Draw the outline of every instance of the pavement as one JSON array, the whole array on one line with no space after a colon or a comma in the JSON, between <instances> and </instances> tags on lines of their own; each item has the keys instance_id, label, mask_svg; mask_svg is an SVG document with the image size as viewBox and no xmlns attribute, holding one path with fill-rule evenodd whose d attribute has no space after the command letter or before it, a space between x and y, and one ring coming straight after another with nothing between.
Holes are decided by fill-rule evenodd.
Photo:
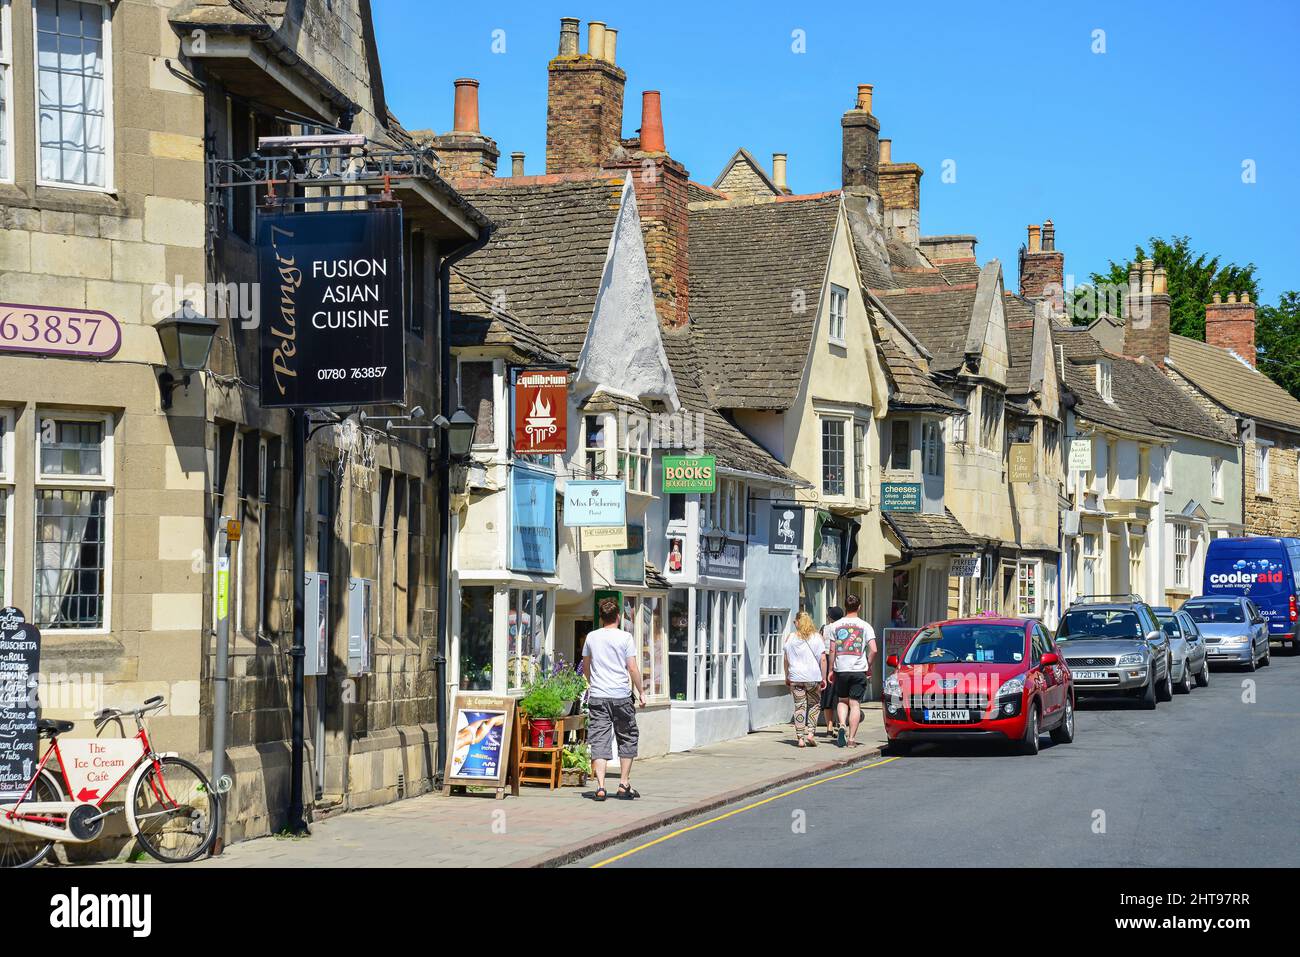
<instances>
[{"instance_id":1,"label":"pavement","mask_svg":"<svg viewBox=\"0 0 1300 957\"><path fill-rule=\"evenodd\" d=\"M599 804L590 799L596 785L549 790L525 785L518 796L499 801L486 792L445 797L441 793L424 795L315 822L308 837L270 837L229 845L221 856L181 867L302 867L341 866L410 867L524 867L557 866L633 836L808 778L877 760L885 738L878 705L865 713L857 748L837 748L819 733L817 748L796 748L791 725L759 730L743 738L660 757L637 760L632 781L643 797L633 802L611 799ZM616 771L606 779L611 796L617 785Z\"/></svg>"},{"instance_id":2,"label":"pavement","mask_svg":"<svg viewBox=\"0 0 1300 957\"><path fill-rule=\"evenodd\" d=\"M1056 746L1044 735L1038 756L1019 756L994 746L924 745L902 758L883 759L810 780L759 799L733 803L613 845L573 863L609 867L835 867L1007 866L1216 867L1300 866L1300 841L1295 840L1295 789L1300 777L1300 657L1273 646L1271 665L1252 674L1215 669L1208 689L1197 688L1147 713L1126 702L1082 701L1077 712L1075 742Z\"/></svg>"}]
</instances>

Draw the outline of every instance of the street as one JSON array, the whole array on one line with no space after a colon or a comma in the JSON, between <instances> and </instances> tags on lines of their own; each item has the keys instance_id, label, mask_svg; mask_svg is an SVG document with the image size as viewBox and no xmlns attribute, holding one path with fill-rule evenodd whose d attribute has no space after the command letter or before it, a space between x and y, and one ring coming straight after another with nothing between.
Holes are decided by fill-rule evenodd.
<instances>
[{"instance_id":1,"label":"street","mask_svg":"<svg viewBox=\"0 0 1300 957\"><path fill-rule=\"evenodd\" d=\"M1300 732L1300 657L1273 647L1272 665L1255 673L1216 670L1209 685L1144 713L1128 702L1081 701L1074 744L1056 746L1045 737L1037 757L1016 756L1001 748L928 745L903 758L884 759L704 814L586 857L574 866L648 867L879 866L1227 867L1300 865L1300 844L1294 838L1295 781L1300 780L1300 757L1293 738Z\"/></svg>"}]
</instances>

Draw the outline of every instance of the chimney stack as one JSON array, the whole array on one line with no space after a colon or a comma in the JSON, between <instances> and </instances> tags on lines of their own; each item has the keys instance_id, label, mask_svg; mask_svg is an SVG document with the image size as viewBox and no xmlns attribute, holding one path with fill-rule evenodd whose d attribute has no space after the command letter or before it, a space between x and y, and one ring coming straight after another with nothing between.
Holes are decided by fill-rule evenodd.
<instances>
[{"instance_id":1,"label":"chimney stack","mask_svg":"<svg viewBox=\"0 0 1300 957\"><path fill-rule=\"evenodd\" d=\"M919 244L919 192L923 169L915 163L896 163L892 161L892 140L881 138L878 171L878 187L884 214L886 232L913 246Z\"/></svg>"},{"instance_id":2,"label":"chimney stack","mask_svg":"<svg viewBox=\"0 0 1300 957\"><path fill-rule=\"evenodd\" d=\"M1255 326L1256 322L1256 305L1250 301L1249 293L1228 294L1225 302L1216 292L1211 303L1206 305L1205 322L1205 341L1210 344L1231 351L1254 367L1257 359Z\"/></svg>"},{"instance_id":3,"label":"chimney stack","mask_svg":"<svg viewBox=\"0 0 1300 957\"><path fill-rule=\"evenodd\" d=\"M623 99L626 74L614 62L617 32L598 20L588 23L588 53L582 54L578 51L579 21L573 18L562 18L559 53L548 65L548 88L546 173L593 171L601 166L621 144L623 116Z\"/></svg>"},{"instance_id":4,"label":"chimney stack","mask_svg":"<svg viewBox=\"0 0 1300 957\"><path fill-rule=\"evenodd\" d=\"M1064 315L1064 254L1055 249L1054 225L1049 218L1041 227L1037 224L1029 224L1026 248L1021 251L1019 262L1020 295L1033 300L1047 300L1051 306L1053 315L1059 317Z\"/></svg>"},{"instance_id":5,"label":"chimney stack","mask_svg":"<svg viewBox=\"0 0 1300 957\"><path fill-rule=\"evenodd\" d=\"M433 137L430 142L440 160L442 174L449 179L467 179L495 177L499 152L496 142L480 133L478 81L470 78L461 78L454 81L455 91L452 130Z\"/></svg>"},{"instance_id":6,"label":"chimney stack","mask_svg":"<svg viewBox=\"0 0 1300 957\"><path fill-rule=\"evenodd\" d=\"M859 84L854 108L844 113L841 120L842 132L842 184L844 188L865 187L875 191L879 188L878 172L880 159L879 122L871 112L873 87L869 84Z\"/></svg>"},{"instance_id":7,"label":"chimney stack","mask_svg":"<svg viewBox=\"0 0 1300 957\"><path fill-rule=\"evenodd\" d=\"M1129 279L1130 295L1125 307L1126 319L1124 353L1132 358L1145 357L1163 367L1169 351L1170 331L1170 300L1164 267L1156 268L1153 260L1147 259L1130 267Z\"/></svg>"},{"instance_id":8,"label":"chimney stack","mask_svg":"<svg viewBox=\"0 0 1300 957\"><path fill-rule=\"evenodd\" d=\"M512 177L521 177L525 175L525 152L516 151L511 153L512 169L511 173Z\"/></svg>"},{"instance_id":9,"label":"chimney stack","mask_svg":"<svg viewBox=\"0 0 1300 957\"><path fill-rule=\"evenodd\" d=\"M781 193L789 195L790 191L787 181L787 153L773 153L772 160L772 181Z\"/></svg>"},{"instance_id":10,"label":"chimney stack","mask_svg":"<svg viewBox=\"0 0 1300 957\"><path fill-rule=\"evenodd\" d=\"M657 310L661 323L667 327L684 328L689 320L687 183L690 176L685 168L670 156L666 148L660 91L645 91L642 96L642 118L639 143L625 155L605 163L605 168L623 170L630 179L634 190Z\"/></svg>"}]
</instances>

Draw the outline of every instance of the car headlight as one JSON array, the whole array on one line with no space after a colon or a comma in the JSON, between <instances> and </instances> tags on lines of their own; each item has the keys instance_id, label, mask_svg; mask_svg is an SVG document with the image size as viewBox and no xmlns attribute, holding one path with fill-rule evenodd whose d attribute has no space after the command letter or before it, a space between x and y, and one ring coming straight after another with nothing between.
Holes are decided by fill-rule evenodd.
<instances>
[{"instance_id":1,"label":"car headlight","mask_svg":"<svg viewBox=\"0 0 1300 957\"><path fill-rule=\"evenodd\" d=\"M902 694L899 680L896 674L891 674L886 679L883 686L883 694L888 697L892 697L901 698Z\"/></svg>"},{"instance_id":2,"label":"car headlight","mask_svg":"<svg viewBox=\"0 0 1300 957\"><path fill-rule=\"evenodd\" d=\"M1140 653L1131 653L1119 657L1117 661L1117 666L1125 666L1140 665L1145 663L1145 656Z\"/></svg>"},{"instance_id":3,"label":"car headlight","mask_svg":"<svg viewBox=\"0 0 1300 957\"><path fill-rule=\"evenodd\" d=\"M1010 679L1003 683L999 688L997 694L999 698L1022 694L1024 689L1024 682L1023 677L1018 676Z\"/></svg>"},{"instance_id":4,"label":"car headlight","mask_svg":"<svg viewBox=\"0 0 1300 957\"><path fill-rule=\"evenodd\" d=\"M1240 635L1223 638L1221 643L1225 645L1238 645L1243 644L1248 641L1248 636Z\"/></svg>"}]
</instances>

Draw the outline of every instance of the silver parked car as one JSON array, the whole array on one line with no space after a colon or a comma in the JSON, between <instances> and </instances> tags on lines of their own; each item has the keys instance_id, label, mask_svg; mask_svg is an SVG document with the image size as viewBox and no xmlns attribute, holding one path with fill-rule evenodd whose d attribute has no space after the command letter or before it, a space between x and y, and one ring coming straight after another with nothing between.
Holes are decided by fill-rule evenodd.
<instances>
[{"instance_id":1,"label":"silver parked car","mask_svg":"<svg viewBox=\"0 0 1300 957\"><path fill-rule=\"evenodd\" d=\"M1185 603L1181 609L1196 623L1205 640L1209 663L1216 666L1225 664L1243 666L1250 671L1270 664L1268 624L1261 612L1249 598L1232 596L1200 596Z\"/></svg>"},{"instance_id":2,"label":"silver parked car","mask_svg":"<svg viewBox=\"0 0 1300 957\"><path fill-rule=\"evenodd\" d=\"M1156 608L1157 617L1169 639L1172 663L1172 682L1175 691L1182 694L1190 693L1194 680L1197 687L1206 687L1209 683L1209 667L1205 641L1195 621L1185 611L1162 613Z\"/></svg>"},{"instance_id":3,"label":"silver parked car","mask_svg":"<svg viewBox=\"0 0 1300 957\"><path fill-rule=\"evenodd\" d=\"M1055 638L1071 672L1076 696L1115 695L1136 697L1144 708L1153 709L1158 701L1172 700L1171 657L1168 638L1148 604L1134 596L1126 601L1084 599L1072 605L1062 618Z\"/></svg>"}]
</instances>

